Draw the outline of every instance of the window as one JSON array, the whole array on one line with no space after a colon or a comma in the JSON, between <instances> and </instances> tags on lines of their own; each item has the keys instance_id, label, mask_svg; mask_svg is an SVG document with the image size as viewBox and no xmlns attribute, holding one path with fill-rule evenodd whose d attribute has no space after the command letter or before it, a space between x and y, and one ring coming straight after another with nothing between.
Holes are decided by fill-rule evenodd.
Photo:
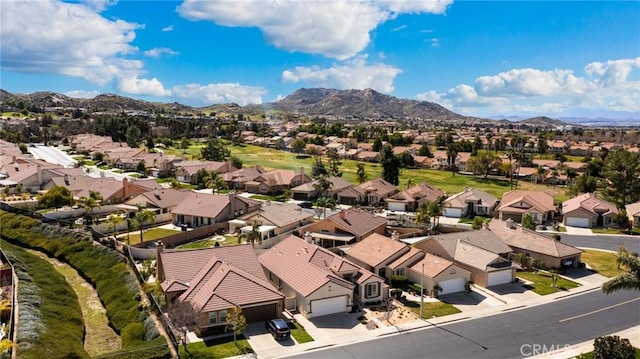
<instances>
[{"instance_id":1,"label":"window","mask_svg":"<svg viewBox=\"0 0 640 359\"><path fill-rule=\"evenodd\" d=\"M220 318L220 323L224 323L226 322L227 314L227 310L221 310L220 312L219 310Z\"/></svg>"},{"instance_id":2,"label":"window","mask_svg":"<svg viewBox=\"0 0 640 359\"><path fill-rule=\"evenodd\" d=\"M365 298L370 298L377 297L379 294L379 283L369 283L365 285Z\"/></svg>"},{"instance_id":3,"label":"window","mask_svg":"<svg viewBox=\"0 0 640 359\"><path fill-rule=\"evenodd\" d=\"M209 312L209 324L217 324L218 322L217 318L218 312L214 312Z\"/></svg>"},{"instance_id":4,"label":"window","mask_svg":"<svg viewBox=\"0 0 640 359\"><path fill-rule=\"evenodd\" d=\"M404 276L404 268L399 268L395 270L394 273L397 276Z\"/></svg>"}]
</instances>

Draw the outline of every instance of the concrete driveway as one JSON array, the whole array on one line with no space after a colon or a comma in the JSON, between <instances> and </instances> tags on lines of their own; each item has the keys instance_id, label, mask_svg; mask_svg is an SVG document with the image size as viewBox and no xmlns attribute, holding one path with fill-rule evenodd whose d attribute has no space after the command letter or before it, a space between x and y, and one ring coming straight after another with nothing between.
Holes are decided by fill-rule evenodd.
<instances>
[{"instance_id":1,"label":"concrete driveway","mask_svg":"<svg viewBox=\"0 0 640 359\"><path fill-rule=\"evenodd\" d=\"M270 357L269 353L274 351L279 352L284 348L296 345L295 341L291 338L286 340L276 340L266 329L264 323L250 323L247 327L244 333L245 338L246 338L256 354L260 356Z\"/></svg>"},{"instance_id":2,"label":"concrete driveway","mask_svg":"<svg viewBox=\"0 0 640 359\"><path fill-rule=\"evenodd\" d=\"M523 282L516 282L514 283L510 283L494 286L487 288L473 288L486 293L505 302L507 304L511 304L526 300L539 298L540 296L531 290L525 288Z\"/></svg>"},{"instance_id":3,"label":"concrete driveway","mask_svg":"<svg viewBox=\"0 0 640 359\"><path fill-rule=\"evenodd\" d=\"M485 293L477 291L471 291L470 293L464 292L455 293L443 295L439 295L439 299L442 301L453 305L457 308L464 312L474 311L480 309L502 306L506 304Z\"/></svg>"},{"instance_id":4,"label":"concrete driveway","mask_svg":"<svg viewBox=\"0 0 640 359\"><path fill-rule=\"evenodd\" d=\"M365 332L369 331L366 327L358 322L357 318L365 313L341 313L323 316L307 320L303 318L298 318L299 315L296 315L296 319L307 331L315 339L336 337L348 335L353 335L359 332Z\"/></svg>"},{"instance_id":5,"label":"concrete driveway","mask_svg":"<svg viewBox=\"0 0 640 359\"><path fill-rule=\"evenodd\" d=\"M587 228L576 227L570 226L565 226L567 235L568 234L577 235L594 235L591 229Z\"/></svg>"}]
</instances>

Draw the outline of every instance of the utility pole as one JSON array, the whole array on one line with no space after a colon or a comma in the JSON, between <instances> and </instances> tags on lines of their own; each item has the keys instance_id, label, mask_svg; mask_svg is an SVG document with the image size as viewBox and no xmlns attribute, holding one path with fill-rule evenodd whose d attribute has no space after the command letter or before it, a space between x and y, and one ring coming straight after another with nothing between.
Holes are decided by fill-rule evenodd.
<instances>
[{"instance_id":1,"label":"utility pole","mask_svg":"<svg viewBox=\"0 0 640 359\"><path fill-rule=\"evenodd\" d=\"M420 313L420 318L422 321L423 317L423 313L424 293L424 263L422 263L421 282L421 290Z\"/></svg>"}]
</instances>

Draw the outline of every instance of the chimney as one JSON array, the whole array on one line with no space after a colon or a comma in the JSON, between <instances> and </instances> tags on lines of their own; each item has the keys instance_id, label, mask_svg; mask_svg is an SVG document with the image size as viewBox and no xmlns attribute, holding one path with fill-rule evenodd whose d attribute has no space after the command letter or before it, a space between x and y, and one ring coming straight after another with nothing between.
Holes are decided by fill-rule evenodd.
<instances>
[{"instance_id":1,"label":"chimney","mask_svg":"<svg viewBox=\"0 0 640 359\"><path fill-rule=\"evenodd\" d=\"M10 163L16 163L17 160L15 155L13 155L12 158L12 162Z\"/></svg>"},{"instance_id":2,"label":"chimney","mask_svg":"<svg viewBox=\"0 0 640 359\"><path fill-rule=\"evenodd\" d=\"M235 210L235 204L236 194L234 193L230 193L228 194L229 204L230 216L231 218L235 218L236 217Z\"/></svg>"},{"instance_id":3,"label":"chimney","mask_svg":"<svg viewBox=\"0 0 640 359\"><path fill-rule=\"evenodd\" d=\"M396 231L394 231L391 236L391 239L397 241L401 240L400 239L400 236L398 232Z\"/></svg>"},{"instance_id":4,"label":"chimney","mask_svg":"<svg viewBox=\"0 0 640 359\"><path fill-rule=\"evenodd\" d=\"M163 271L162 264L160 258L161 258L160 254L162 253L164 249L164 245L162 241L157 241L156 244L156 273L157 277L160 282L164 280L163 275Z\"/></svg>"},{"instance_id":5,"label":"chimney","mask_svg":"<svg viewBox=\"0 0 640 359\"><path fill-rule=\"evenodd\" d=\"M339 212L340 218L344 219L346 218L346 214L344 210L343 210Z\"/></svg>"},{"instance_id":6,"label":"chimney","mask_svg":"<svg viewBox=\"0 0 640 359\"><path fill-rule=\"evenodd\" d=\"M305 178L304 171L304 167L300 167L300 180L302 184L306 183Z\"/></svg>"},{"instance_id":7,"label":"chimney","mask_svg":"<svg viewBox=\"0 0 640 359\"><path fill-rule=\"evenodd\" d=\"M122 181L123 185L123 198L127 199L129 190L128 188L129 184L128 185L128 180L125 176Z\"/></svg>"},{"instance_id":8,"label":"chimney","mask_svg":"<svg viewBox=\"0 0 640 359\"><path fill-rule=\"evenodd\" d=\"M65 174L64 177L64 181L65 185L69 185L69 178L68 174Z\"/></svg>"},{"instance_id":9,"label":"chimney","mask_svg":"<svg viewBox=\"0 0 640 359\"><path fill-rule=\"evenodd\" d=\"M308 243L312 243L312 237L310 233L310 232L306 231L308 232L305 232L304 237L305 241Z\"/></svg>"}]
</instances>

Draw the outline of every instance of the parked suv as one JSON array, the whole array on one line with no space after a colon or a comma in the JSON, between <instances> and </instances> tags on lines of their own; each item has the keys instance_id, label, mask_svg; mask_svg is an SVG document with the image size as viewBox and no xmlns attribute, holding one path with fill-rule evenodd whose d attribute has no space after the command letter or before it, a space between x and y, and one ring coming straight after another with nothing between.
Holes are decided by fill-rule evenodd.
<instances>
[{"instance_id":1,"label":"parked suv","mask_svg":"<svg viewBox=\"0 0 640 359\"><path fill-rule=\"evenodd\" d=\"M290 339L290 330L286 322L282 319L273 319L266 322L266 328L272 335L276 339Z\"/></svg>"}]
</instances>

